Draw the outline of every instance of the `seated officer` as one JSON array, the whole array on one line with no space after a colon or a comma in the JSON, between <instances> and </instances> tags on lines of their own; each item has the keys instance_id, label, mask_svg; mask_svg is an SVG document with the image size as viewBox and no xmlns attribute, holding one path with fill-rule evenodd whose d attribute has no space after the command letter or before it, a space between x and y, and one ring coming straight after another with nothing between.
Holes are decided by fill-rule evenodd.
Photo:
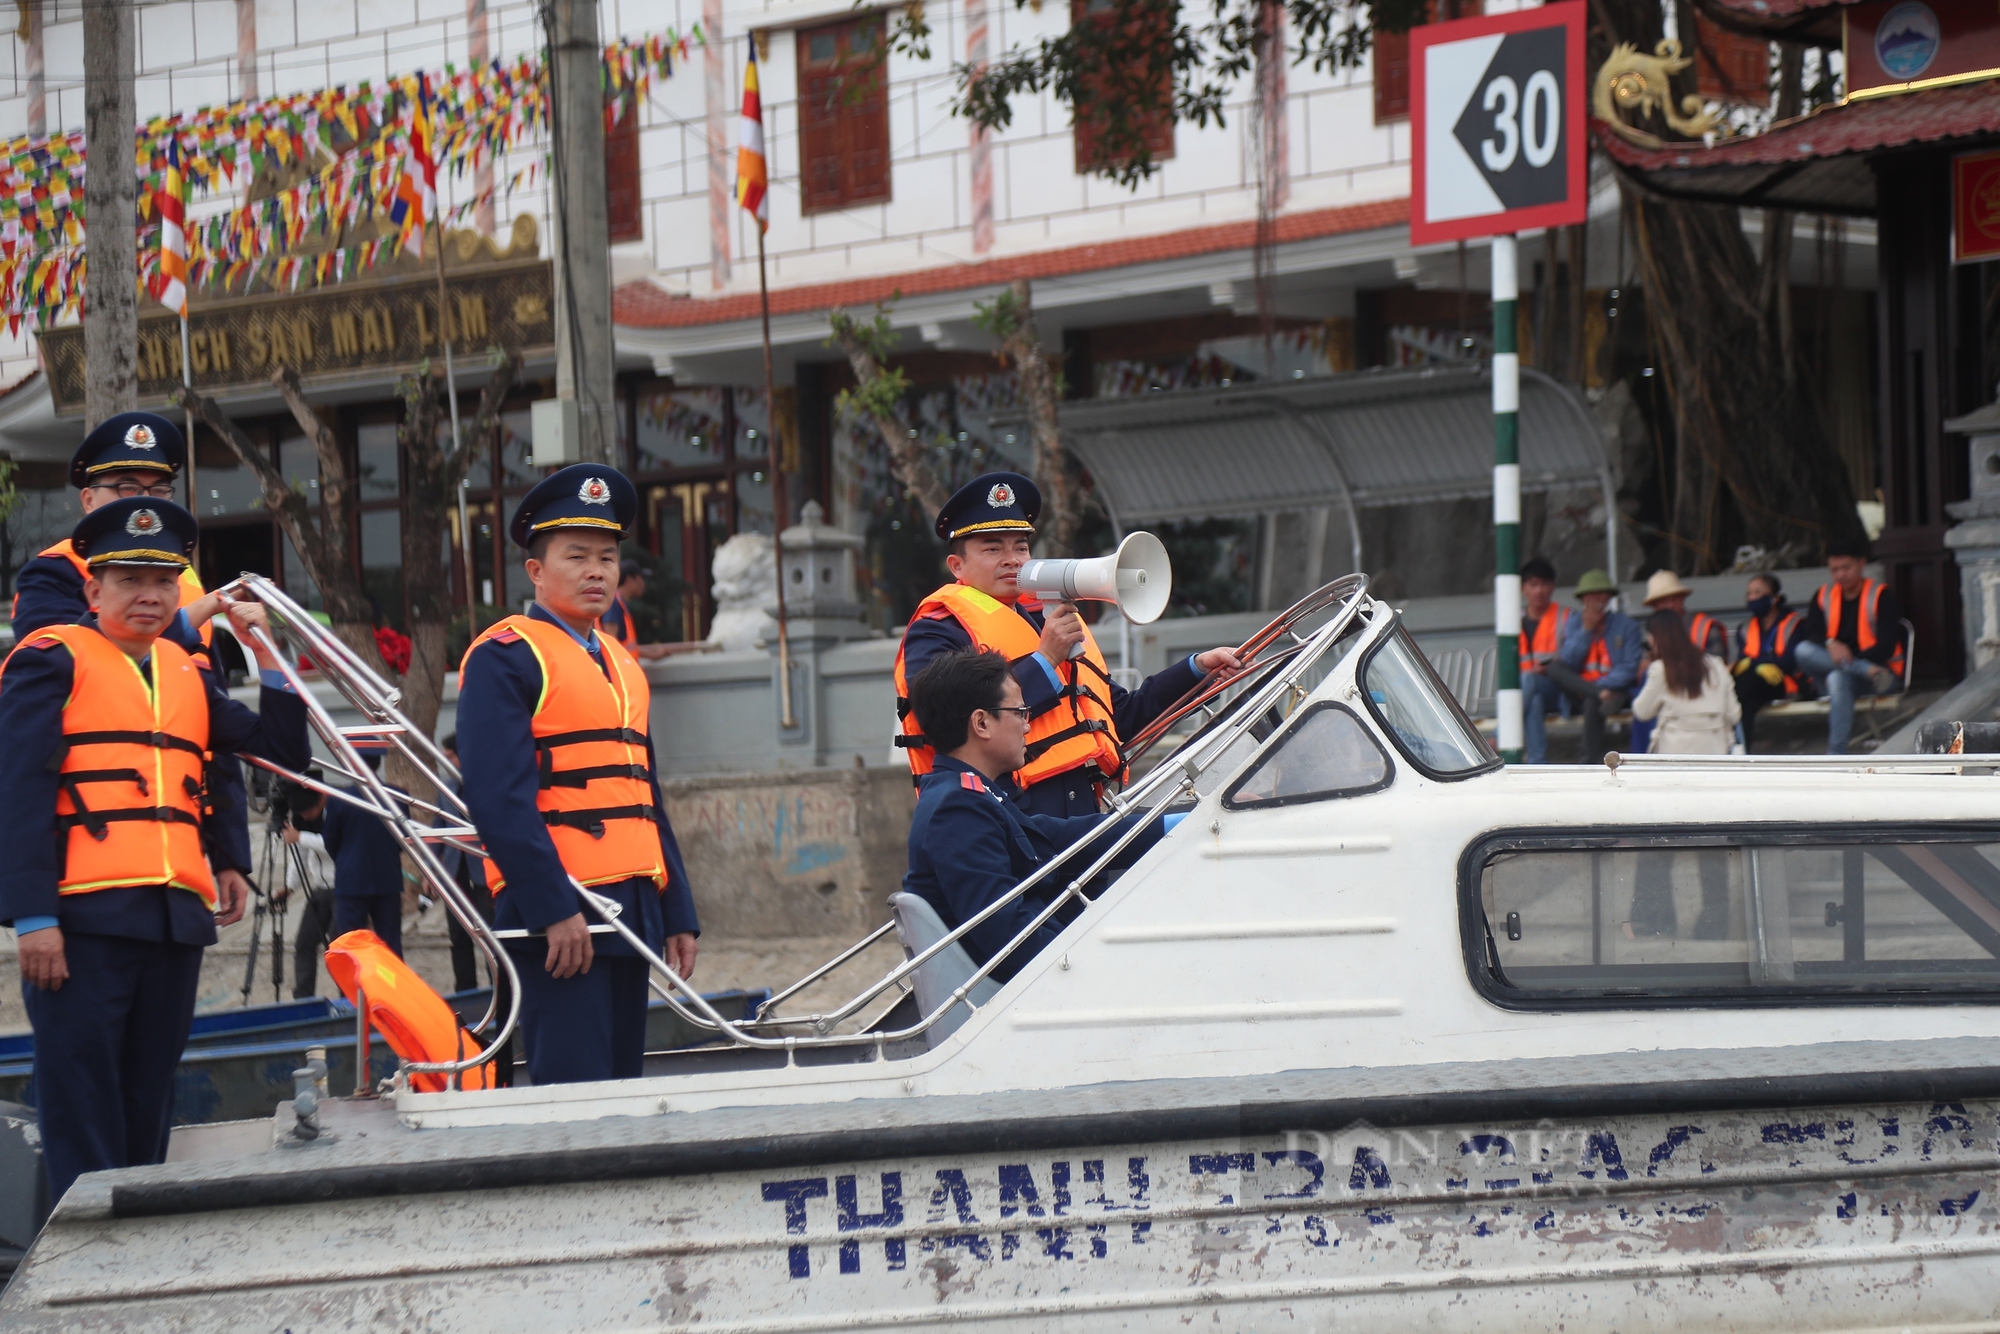
<instances>
[{"instance_id":1,"label":"seated officer","mask_svg":"<svg viewBox=\"0 0 2000 1334\"><path fill-rule=\"evenodd\" d=\"M321 828L325 849L335 862L332 933L335 938L352 930L369 929L400 957L403 896L402 848L383 820L348 802L328 798ZM356 746L370 770L378 770L386 747L379 745ZM389 785L389 792L407 797L400 788Z\"/></svg>"},{"instance_id":2,"label":"seated officer","mask_svg":"<svg viewBox=\"0 0 2000 1334\"><path fill-rule=\"evenodd\" d=\"M685 978L692 976L699 928L686 872L664 809L656 777L647 678L629 650L595 629L619 582L619 543L637 511L637 493L623 474L602 465L579 463L544 478L519 504L509 533L529 553L524 565L537 599L528 613L502 619L472 643L461 665L457 739L468 809L486 853L485 878L495 897L495 927L543 933L547 941L508 940L521 983L521 1025L531 1079L537 1084L635 1077L643 1072L648 967L617 934L590 934L600 916L583 906L571 878L622 906L620 921Z\"/></svg>"},{"instance_id":3,"label":"seated officer","mask_svg":"<svg viewBox=\"0 0 2000 1334\"><path fill-rule=\"evenodd\" d=\"M954 929L1002 897L1051 857L1099 826L1109 816L1062 817L1026 812L1003 777L1021 767L1029 730L1028 708L1007 659L994 652L964 651L937 656L912 683L912 696L939 751L933 768L922 778L908 846L909 867L902 888L927 900L947 927ZM1068 881L1067 876L1042 882L975 927L961 941L976 963L986 963L1043 911ZM995 979L1007 980L1061 932L1074 911L1072 907L1045 922L992 972ZM1145 851L1161 834L1157 827L1127 845L1115 871Z\"/></svg>"},{"instance_id":4,"label":"seated officer","mask_svg":"<svg viewBox=\"0 0 2000 1334\"><path fill-rule=\"evenodd\" d=\"M1059 602L1051 611L1038 598L1020 592L1016 578L1027 559L1042 498L1031 479L1011 472L982 475L955 493L939 513L935 531L951 547L945 563L956 581L939 588L919 605L906 630L895 667L899 714L914 775L927 774L935 761L910 700L910 684L937 655L973 648L1001 653L1009 663L1031 717L1024 763L1007 779L1018 788L1022 810L1053 816L1094 815L1099 809L1099 785L1121 770L1120 739L1140 731L1199 683L1206 673L1241 668L1233 649L1215 648L1176 663L1129 692L1111 681L1100 649L1073 605Z\"/></svg>"},{"instance_id":5,"label":"seated officer","mask_svg":"<svg viewBox=\"0 0 2000 1334\"><path fill-rule=\"evenodd\" d=\"M175 1070L190 1030L204 946L244 912L244 892L213 876L203 848L203 756L210 751L255 753L296 771L308 763L305 708L249 632L267 621L256 604L223 604L238 637L256 653L265 683L257 713L234 701L164 633L179 605L177 582L196 540L195 519L170 501L135 496L96 507L75 529L73 549L87 563L86 593L94 610L79 623L48 626L25 636L0 670L0 790L0 918L17 931L24 999L35 1034L35 1076L50 1194L58 1200L81 1172L164 1161L172 1116Z\"/></svg>"},{"instance_id":6,"label":"seated officer","mask_svg":"<svg viewBox=\"0 0 2000 1334\"><path fill-rule=\"evenodd\" d=\"M90 431L72 458L69 475L84 516L111 500L143 496L171 502L188 451L181 431L171 420L153 413L135 412L114 415ZM27 561L17 574L12 619L16 643L44 626L76 623L90 611L83 587L88 573L68 538ZM248 894L247 874L251 866L247 800L240 767L232 757L216 761L208 776L217 839L215 871L238 894ZM206 593L191 566L180 575L180 611L163 636L193 655L197 667L209 671L212 631L208 623L219 610L218 596Z\"/></svg>"}]
</instances>

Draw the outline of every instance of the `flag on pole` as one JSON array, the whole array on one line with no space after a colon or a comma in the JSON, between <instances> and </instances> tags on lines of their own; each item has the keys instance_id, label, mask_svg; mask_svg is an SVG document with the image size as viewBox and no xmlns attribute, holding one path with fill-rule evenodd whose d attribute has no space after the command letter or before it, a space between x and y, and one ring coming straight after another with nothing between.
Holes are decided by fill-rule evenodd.
<instances>
[{"instance_id":1,"label":"flag on pole","mask_svg":"<svg viewBox=\"0 0 2000 1334\"><path fill-rule=\"evenodd\" d=\"M768 173L764 145L760 90L755 45L752 38L744 80L744 91L739 130L739 149L737 167L737 198L741 207L755 216L761 233L768 229Z\"/></svg>"},{"instance_id":2,"label":"flag on pole","mask_svg":"<svg viewBox=\"0 0 2000 1334\"><path fill-rule=\"evenodd\" d=\"M398 225L400 247L418 257L422 257L424 226L436 213L436 169L432 102L427 74L415 78L403 164L390 209L391 220Z\"/></svg>"},{"instance_id":3,"label":"flag on pole","mask_svg":"<svg viewBox=\"0 0 2000 1334\"><path fill-rule=\"evenodd\" d=\"M150 291L163 307L185 318L187 311L187 245L185 229L186 192L177 134L168 137L163 189L155 198L161 220L159 262Z\"/></svg>"}]
</instances>

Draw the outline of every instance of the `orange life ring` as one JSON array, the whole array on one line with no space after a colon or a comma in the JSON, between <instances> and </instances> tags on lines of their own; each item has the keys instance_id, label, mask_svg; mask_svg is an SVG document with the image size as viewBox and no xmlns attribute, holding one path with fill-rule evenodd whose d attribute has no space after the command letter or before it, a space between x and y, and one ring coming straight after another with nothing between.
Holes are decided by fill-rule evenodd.
<instances>
[{"instance_id":1,"label":"orange life ring","mask_svg":"<svg viewBox=\"0 0 2000 1334\"><path fill-rule=\"evenodd\" d=\"M351 1003L359 991L365 992L369 1022L399 1057L406 1061L433 1063L457 1061L480 1051L483 1044L461 1026L453 1009L373 932L365 929L348 932L331 942L324 957L328 973ZM464 1071L463 1088L494 1088L496 1072L491 1062ZM411 1075L411 1086L417 1092L439 1092L450 1086L450 1077L435 1072Z\"/></svg>"}]
</instances>

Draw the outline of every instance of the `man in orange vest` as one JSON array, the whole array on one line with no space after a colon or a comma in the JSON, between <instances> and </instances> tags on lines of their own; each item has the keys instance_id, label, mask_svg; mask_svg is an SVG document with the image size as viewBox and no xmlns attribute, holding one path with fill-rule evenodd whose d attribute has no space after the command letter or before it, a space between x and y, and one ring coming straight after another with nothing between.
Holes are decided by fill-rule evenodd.
<instances>
[{"instance_id":1,"label":"man in orange vest","mask_svg":"<svg viewBox=\"0 0 2000 1334\"><path fill-rule=\"evenodd\" d=\"M172 502L139 495L97 506L77 527L71 542L86 566L85 591L93 610L77 623L45 627L24 637L0 671L0 847L0 920L16 930L24 1000L36 1036L34 1077L51 1199L58 1199L82 1172L164 1161L172 1115L176 1067L190 1030L204 947L243 913L245 894L211 872L213 830L204 819L203 760L214 752L250 752L297 771L309 761L305 707L250 633L267 622L261 606L224 603L236 634L257 656L265 682L258 713L236 702L165 633L180 605L177 583L195 543L196 520Z\"/></svg>"},{"instance_id":2,"label":"man in orange vest","mask_svg":"<svg viewBox=\"0 0 2000 1334\"><path fill-rule=\"evenodd\" d=\"M661 798L650 728L650 691L645 674L629 650L596 629L620 582L619 544L637 512L637 493L623 474L602 465L579 463L544 478L521 502L509 529L535 590L534 606L487 629L469 648L461 667L457 738L467 805L488 857L483 873L494 894L496 927L545 938L507 940L522 989L521 1027L531 1079L538 1084L636 1077L643 1071L649 966L579 898L571 879L620 905L619 920L686 979L693 973L699 927L684 865Z\"/></svg>"},{"instance_id":3,"label":"man in orange vest","mask_svg":"<svg viewBox=\"0 0 2000 1334\"><path fill-rule=\"evenodd\" d=\"M87 515L100 505L123 498L173 499L176 478L186 464L187 446L180 429L168 418L145 411L113 415L90 431L72 457L68 480L77 489L81 513ZM16 643L45 626L75 623L90 611L84 592L86 570L67 539L49 547L23 565L16 577L12 621ZM251 866L247 800L240 768L232 758L216 763L208 777L217 833L215 869L235 893L248 894L246 876ZM217 596L206 593L191 567L180 576L181 610L163 636L192 654L198 668L211 671L209 622L219 609Z\"/></svg>"},{"instance_id":4,"label":"man in orange vest","mask_svg":"<svg viewBox=\"0 0 2000 1334\"><path fill-rule=\"evenodd\" d=\"M1552 682L1583 708L1583 763L1600 760L1604 753L1604 721L1606 714L1626 707L1634 690L1644 633L1634 620L1609 607L1619 588L1606 569L1588 569L1579 580L1577 591L1583 612L1566 627L1555 659L1543 668Z\"/></svg>"},{"instance_id":5,"label":"man in orange vest","mask_svg":"<svg viewBox=\"0 0 2000 1334\"><path fill-rule=\"evenodd\" d=\"M938 655L975 648L1002 653L1020 685L1030 721L1023 766L1011 776L1023 812L1066 818L1098 814L1100 785L1121 771L1120 738L1144 728L1211 672L1241 667L1233 649L1219 647L1187 657L1128 691L1112 682L1096 640L1071 603L1048 605L1020 591L1016 578L1029 557L1041 500L1037 486L1026 476L1005 472L984 474L956 492L939 512L935 532L950 548L946 563L954 579L921 602L905 631L894 669L902 736L915 777L930 772L935 757L909 704L910 684Z\"/></svg>"},{"instance_id":6,"label":"man in orange vest","mask_svg":"<svg viewBox=\"0 0 2000 1334\"><path fill-rule=\"evenodd\" d=\"M1730 656L1730 636L1727 628L1720 620L1705 613L1687 613L1686 604L1693 591L1672 570L1659 570L1648 579L1643 604L1654 611L1669 610L1681 615L1688 628L1691 640L1701 651L1727 663Z\"/></svg>"},{"instance_id":7,"label":"man in orange vest","mask_svg":"<svg viewBox=\"0 0 2000 1334\"><path fill-rule=\"evenodd\" d=\"M1868 546L1863 540L1829 542L1827 562L1832 583L1819 587L1800 631L1794 660L1822 689L1829 699L1828 754L1846 754L1851 735L1856 694L1883 695L1902 690L1906 644L1899 603L1885 583L1867 577Z\"/></svg>"},{"instance_id":8,"label":"man in orange vest","mask_svg":"<svg viewBox=\"0 0 2000 1334\"><path fill-rule=\"evenodd\" d=\"M1554 601L1555 571L1550 561L1536 556L1523 563L1520 573L1523 611L1519 648L1519 667L1525 719L1524 762L1531 764L1547 763L1547 715L1565 707L1565 696L1545 672L1548 665L1556 659L1565 630L1576 613L1572 608Z\"/></svg>"}]
</instances>

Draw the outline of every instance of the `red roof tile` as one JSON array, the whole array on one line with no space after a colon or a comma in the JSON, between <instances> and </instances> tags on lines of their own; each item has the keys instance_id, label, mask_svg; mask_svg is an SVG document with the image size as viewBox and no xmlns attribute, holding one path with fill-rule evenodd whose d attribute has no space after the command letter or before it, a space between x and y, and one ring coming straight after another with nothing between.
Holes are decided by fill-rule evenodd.
<instances>
[{"instance_id":1,"label":"red roof tile","mask_svg":"<svg viewBox=\"0 0 2000 1334\"><path fill-rule=\"evenodd\" d=\"M940 266L901 274L777 289L769 295L773 315L819 312L838 306L860 307L891 299L898 292L905 296L951 292L1003 284L1019 279L1044 279L1249 248L1255 243L1255 223L1247 221L1031 253L981 263ZM733 294L717 298L675 296L644 280L621 285L614 293L614 323L629 328L691 327L758 318L759 302L756 294ZM1280 244L1406 224L1410 215L1407 198L1286 215L1276 221L1276 240Z\"/></svg>"}]
</instances>

